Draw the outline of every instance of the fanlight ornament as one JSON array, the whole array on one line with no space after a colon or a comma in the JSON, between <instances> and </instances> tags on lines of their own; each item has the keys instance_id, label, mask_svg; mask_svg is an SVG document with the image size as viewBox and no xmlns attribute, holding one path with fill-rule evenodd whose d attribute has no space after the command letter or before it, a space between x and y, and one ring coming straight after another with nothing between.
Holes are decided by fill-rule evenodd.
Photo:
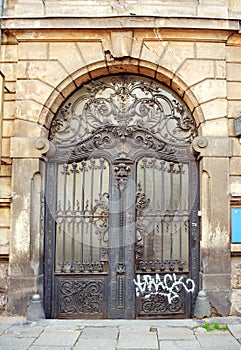
<instances>
[{"instance_id":1,"label":"fanlight ornament","mask_svg":"<svg viewBox=\"0 0 241 350\"><path fill-rule=\"evenodd\" d=\"M118 75L94 80L77 90L60 108L52 122L50 134L50 140L56 144L67 145L74 145L87 138L100 128L112 129L123 137L129 129L137 128L141 128L156 136L157 138L170 144L183 145L191 142L196 135L196 130L194 121L189 111L181 99L172 91L163 85L151 79L129 75Z\"/></svg>"}]
</instances>

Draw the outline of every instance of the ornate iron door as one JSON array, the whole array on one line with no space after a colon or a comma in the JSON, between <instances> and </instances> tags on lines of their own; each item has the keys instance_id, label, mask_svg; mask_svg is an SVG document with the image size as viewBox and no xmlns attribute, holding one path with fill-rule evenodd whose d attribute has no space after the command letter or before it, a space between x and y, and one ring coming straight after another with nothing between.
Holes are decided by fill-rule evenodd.
<instances>
[{"instance_id":1,"label":"ornate iron door","mask_svg":"<svg viewBox=\"0 0 241 350\"><path fill-rule=\"evenodd\" d=\"M47 317L70 318L101 318L190 317L198 288L198 222L197 218L198 196L198 177L196 160L190 151L190 143L195 135L195 126L188 110L175 94L153 80L127 75L121 75L97 80L83 87L67 100L53 120L50 132L50 139L55 150L48 156L46 190L45 271L45 309Z\"/></svg>"},{"instance_id":2,"label":"ornate iron door","mask_svg":"<svg viewBox=\"0 0 241 350\"><path fill-rule=\"evenodd\" d=\"M198 268L197 233L198 222L196 216L197 204L193 187L189 184L197 181L197 170L195 164L178 162L153 158L143 158L138 162L137 171L137 177L136 224L136 281L135 279L137 302L137 317L190 317L191 299L196 293L197 287L197 277L193 272ZM193 209L189 213L190 204ZM190 202L191 197L195 200Z\"/></svg>"}]
</instances>

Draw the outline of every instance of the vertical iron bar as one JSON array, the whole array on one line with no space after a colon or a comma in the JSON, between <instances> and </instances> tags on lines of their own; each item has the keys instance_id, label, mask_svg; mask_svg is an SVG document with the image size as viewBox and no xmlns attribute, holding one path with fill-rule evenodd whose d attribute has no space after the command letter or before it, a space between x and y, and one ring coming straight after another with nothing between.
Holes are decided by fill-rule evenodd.
<instances>
[{"instance_id":1,"label":"vertical iron bar","mask_svg":"<svg viewBox=\"0 0 241 350\"><path fill-rule=\"evenodd\" d=\"M146 189L146 173L147 163L147 159L145 158L144 157L142 161L143 165L143 175L144 187L143 191L144 191L145 196L147 196ZM146 247L146 244L148 240L147 241L146 235L143 235L143 246ZM146 252L145 252L144 253L144 257L146 254ZM146 248L145 250L146 251Z\"/></svg>"},{"instance_id":2,"label":"vertical iron bar","mask_svg":"<svg viewBox=\"0 0 241 350\"><path fill-rule=\"evenodd\" d=\"M165 161L163 160L160 161L161 169L160 167L161 171L161 213L164 214L165 192L164 193L165 189L165 185L164 181L165 181L164 177Z\"/></svg>"},{"instance_id":3,"label":"vertical iron bar","mask_svg":"<svg viewBox=\"0 0 241 350\"><path fill-rule=\"evenodd\" d=\"M154 213L156 206L156 195L155 184L156 186L155 179L155 168L156 160L154 157L152 160L152 184L153 200L153 213Z\"/></svg>"},{"instance_id":4,"label":"vertical iron bar","mask_svg":"<svg viewBox=\"0 0 241 350\"><path fill-rule=\"evenodd\" d=\"M174 163L171 162L169 165L170 167L170 213L173 214L173 177Z\"/></svg>"},{"instance_id":5,"label":"vertical iron bar","mask_svg":"<svg viewBox=\"0 0 241 350\"><path fill-rule=\"evenodd\" d=\"M93 213L93 201L94 183L94 178L95 160L93 159L90 160L91 166L91 187L90 202L91 200L90 207L90 262L92 265L93 259Z\"/></svg>"},{"instance_id":6,"label":"vertical iron bar","mask_svg":"<svg viewBox=\"0 0 241 350\"><path fill-rule=\"evenodd\" d=\"M174 216L173 211L173 176L174 164L172 161L169 165L170 167L170 230L171 228L170 237L170 269L171 271L174 269L173 264L173 214Z\"/></svg>"},{"instance_id":7,"label":"vertical iron bar","mask_svg":"<svg viewBox=\"0 0 241 350\"><path fill-rule=\"evenodd\" d=\"M152 194L153 200L152 212L155 216L156 210L156 188L155 190L156 183L155 179L156 171L155 167L156 163L156 159L154 158L152 158L152 190L153 196ZM155 256L156 246L156 240L157 242L156 235L156 224L155 220L152 220L152 244L151 248L154 253L154 256L152 257L152 261Z\"/></svg>"},{"instance_id":8,"label":"vertical iron bar","mask_svg":"<svg viewBox=\"0 0 241 350\"><path fill-rule=\"evenodd\" d=\"M118 297L117 303L117 307L121 309L122 308L124 308L124 292L123 294L124 288L124 276L122 275L118 275L117 278L117 299Z\"/></svg>"},{"instance_id":9,"label":"vertical iron bar","mask_svg":"<svg viewBox=\"0 0 241 350\"><path fill-rule=\"evenodd\" d=\"M102 195L103 179L104 163L105 162L103 158L101 158L100 161L100 182L99 187L100 187L99 191L100 199L101 201ZM102 244L101 240L102 239L101 237L101 233L99 233L99 263L101 260L101 242Z\"/></svg>"},{"instance_id":10,"label":"vertical iron bar","mask_svg":"<svg viewBox=\"0 0 241 350\"><path fill-rule=\"evenodd\" d=\"M120 227L119 244L119 261L120 263L124 263L124 249L123 245L124 237L123 238L124 232L124 198L123 191L120 191L120 214L119 223Z\"/></svg>"},{"instance_id":11,"label":"vertical iron bar","mask_svg":"<svg viewBox=\"0 0 241 350\"><path fill-rule=\"evenodd\" d=\"M143 160L143 168L144 172L143 176L144 186L144 192L146 195L146 172L147 160L145 157Z\"/></svg>"},{"instance_id":12,"label":"vertical iron bar","mask_svg":"<svg viewBox=\"0 0 241 350\"><path fill-rule=\"evenodd\" d=\"M180 178L179 176L180 182L179 181L180 188L180 192L179 190L180 196L180 214L181 216L179 222L180 227L179 228L179 237L180 245L179 250L180 248L179 254L179 258L180 262L179 266L179 270L182 269L182 232L183 214L182 201L183 181L182 177L183 175L183 164L179 164Z\"/></svg>"},{"instance_id":13,"label":"vertical iron bar","mask_svg":"<svg viewBox=\"0 0 241 350\"><path fill-rule=\"evenodd\" d=\"M73 162L72 165L73 180L72 195L72 227L71 246L71 259L70 272L74 272L74 263L75 249L74 245L75 237L75 224L76 214L75 207L76 189L76 173L78 172L77 167L77 163Z\"/></svg>"},{"instance_id":14,"label":"vertical iron bar","mask_svg":"<svg viewBox=\"0 0 241 350\"><path fill-rule=\"evenodd\" d=\"M164 215L165 197L165 179L164 175L165 165L165 161L163 160L160 161L161 179L161 218L161 257L162 265L161 263L162 269L163 271L164 269L164 264L163 266L164 258Z\"/></svg>"},{"instance_id":15,"label":"vertical iron bar","mask_svg":"<svg viewBox=\"0 0 241 350\"><path fill-rule=\"evenodd\" d=\"M171 230L170 235L170 262L172 262L173 258L173 231L172 233L173 227L173 221L171 217L170 226Z\"/></svg>"},{"instance_id":16,"label":"vertical iron bar","mask_svg":"<svg viewBox=\"0 0 241 350\"><path fill-rule=\"evenodd\" d=\"M126 221L125 209L124 200L125 198L124 193L126 189L127 182L130 169L130 167L124 163L121 163L115 167L115 171L118 189L119 189L119 197L120 201L119 208L120 208L119 213L119 233L120 231L119 238L119 264L123 265L124 263L124 248L123 244L125 241L125 237L126 233L124 228Z\"/></svg>"},{"instance_id":17,"label":"vertical iron bar","mask_svg":"<svg viewBox=\"0 0 241 350\"><path fill-rule=\"evenodd\" d=\"M63 214L64 218L63 223L62 242L62 257L61 272L65 272L65 238L66 220L66 188L67 178L68 168L68 164L64 164L63 167L63 172L62 172L64 176L64 183L63 190L64 188L63 209Z\"/></svg>"},{"instance_id":18,"label":"vertical iron bar","mask_svg":"<svg viewBox=\"0 0 241 350\"><path fill-rule=\"evenodd\" d=\"M164 263L164 221L165 203L165 172L164 174L165 168L165 161L163 160L160 161L161 177L161 262L162 260L161 268L162 270L166 269L164 267L163 261Z\"/></svg>"},{"instance_id":19,"label":"vertical iron bar","mask_svg":"<svg viewBox=\"0 0 241 350\"><path fill-rule=\"evenodd\" d=\"M183 208L182 207L182 199L183 183L182 179L183 171L183 164L179 164L178 167L179 165L180 177L180 193L179 191L180 195L180 212L182 213Z\"/></svg>"},{"instance_id":20,"label":"vertical iron bar","mask_svg":"<svg viewBox=\"0 0 241 350\"><path fill-rule=\"evenodd\" d=\"M102 195L102 191L103 179L104 162L104 160L102 157L100 160L100 171L101 169L100 176L100 195Z\"/></svg>"},{"instance_id":21,"label":"vertical iron bar","mask_svg":"<svg viewBox=\"0 0 241 350\"><path fill-rule=\"evenodd\" d=\"M81 262L82 266L81 267L81 271L83 270L84 258L84 241L83 243L84 237L84 225L85 213L84 209L85 203L85 179L86 165L86 161L82 161L81 163L82 165L82 169L81 169L83 172L82 180L81 199Z\"/></svg>"},{"instance_id":22,"label":"vertical iron bar","mask_svg":"<svg viewBox=\"0 0 241 350\"><path fill-rule=\"evenodd\" d=\"M164 231L163 233L164 229L164 225L163 222L164 218L162 216L161 221L161 260L163 263L164 259Z\"/></svg>"}]
</instances>

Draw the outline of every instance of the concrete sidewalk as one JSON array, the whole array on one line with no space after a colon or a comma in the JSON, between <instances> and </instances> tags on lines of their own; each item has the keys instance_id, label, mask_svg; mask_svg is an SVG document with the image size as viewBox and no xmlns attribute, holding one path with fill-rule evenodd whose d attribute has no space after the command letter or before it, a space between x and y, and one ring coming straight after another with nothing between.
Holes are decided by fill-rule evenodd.
<instances>
[{"instance_id":1,"label":"concrete sidewalk","mask_svg":"<svg viewBox=\"0 0 241 350\"><path fill-rule=\"evenodd\" d=\"M201 321L193 320L101 320L45 320L35 323L30 323L23 319L10 318L0 317L0 350L7 350L89 350L175 350L179 349L194 350L198 349L213 350L217 349L222 350L241 350L241 318L235 317L205 319ZM203 326L205 322L211 325L216 321L216 325L227 325L226 330L214 330L207 332Z\"/></svg>"}]
</instances>

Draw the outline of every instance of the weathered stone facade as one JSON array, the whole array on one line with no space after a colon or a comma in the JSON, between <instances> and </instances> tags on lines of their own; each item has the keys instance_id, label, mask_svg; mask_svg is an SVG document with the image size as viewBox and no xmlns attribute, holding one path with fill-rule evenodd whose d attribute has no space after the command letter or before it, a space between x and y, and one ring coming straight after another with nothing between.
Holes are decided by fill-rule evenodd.
<instances>
[{"instance_id":1,"label":"weathered stone facade","mask_svg":"<svg viewBox=\"0 0 241 350\"><path fill-rule=\"evenodd\" d=\"M239 137L235 136L234 121L241 112L241 35L240 30L241 0L130 1L126 0L105 2L104 6L100 1L46 0L5 0L2 24L2 43L0 57L0 68L5 77L4 92L4 106L2 140L2 160L0 176L0 267L0 311L12 314L26 314L29 295L37 291L43 293L43 249L42 201L41 194L45 185L44 161L43 156L49 149L48 132L52 119L63 101L82 84L94 78L122 72L132 73L154 78L174 90L189 107L198 128L198 136L193 143L193 149L199 154L200 168L200 256L200 284L209 296L213 312L220 315L241 314L240 303L241 285L240 281L241 247L231 244L230 206L236 204L241 205L241 146Z\"/></svg>"}]
</instances>

